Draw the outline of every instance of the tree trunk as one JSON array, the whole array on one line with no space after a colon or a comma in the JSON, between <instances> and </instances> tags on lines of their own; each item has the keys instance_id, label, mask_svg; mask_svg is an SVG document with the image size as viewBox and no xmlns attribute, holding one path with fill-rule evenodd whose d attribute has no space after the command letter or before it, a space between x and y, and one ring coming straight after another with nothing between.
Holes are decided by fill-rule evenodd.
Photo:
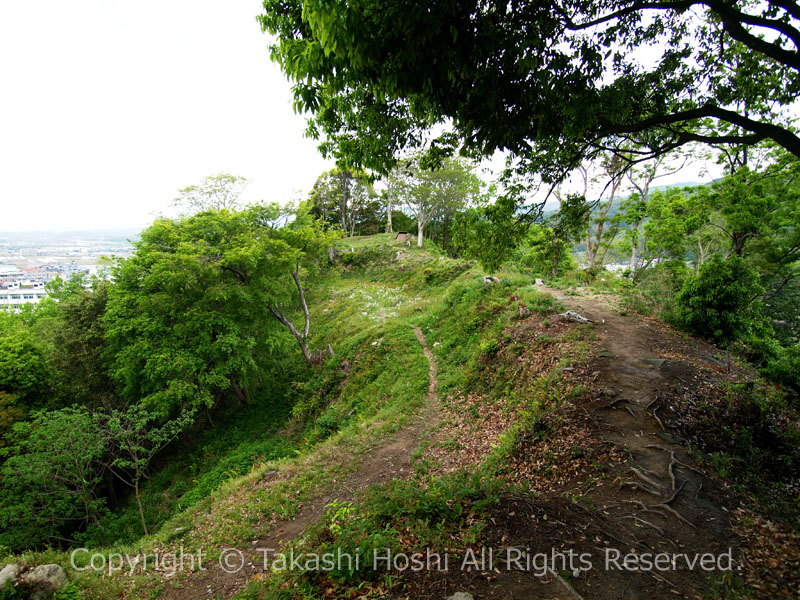
<instances>
[{"instance_id":1,"label":"tree trunk","mask_svg":"<svg viewBox=\"0 0 800 600\"><path fill-rule=\"evenodd\" d=\"M303 337L307 338L309 333L310 325L310 315L303 289L299 279L299 264L298 262L295 272L292 273L292 277L299 292L301 303L304 313L304 330Z\"/></svg>"},{"instance_id":2,"label":"tree trunk","mask_svg":"<svg viewBox=\"0 0 800 600\"><path fill-rule=\"evenodd\" d=\"M247 394L238 384L237 382L231 381L231 386L241 405L245 406L249 404Z\"/></svg>"},{"instance_id":3,"label":"tree trunk","mask_svg":"<svg viewBox=\"0 0 800 600\"><path fill-rule=\"evenodd\" d=\"M554 235L553 240L552 246L553 256L553 265L551 271L552 277L556 279L558 270L560 254L558 246L559 246L558 241L559 242L558 236Z\"/></svg>"},{"instance_id":4,"label":"tree trunk","mask_svg":"<svg viewBox=\"0 0 800 600\"><path fill-rule=\"evenodd\" d=\"M105 469L103 473L103 478L106 490L107 495L109 500L109 508L113 509L118 506L118 500L115 487L114 486L114 480L111 474L108 469Z\"/></svg>"},{"instance_id":5,"label":"tree trunk","mask_svg":"<svg viewBox=\"0 0 800 600\"><path fill-rule=\"evenodd\" d=\"M392 222L392 201L390 193L387 192L387 233L393 233Z\"/></svg>"},{"instance_id":6,"label":"tree trunk","mask_svg":"<svg viewBox=\"0 0 800 600\"><path fill-rule=\"evenodd\" d=\"M629 268L631 273L635 272L637 260L638 234L639 223L636 223L633 229L632 246L632 251L631 255Z\"/></svg>"},{"instance_id":7,"label":"tree trunk","mask_svg":"<svg viewBox=\"0 0 800 600\"><path fill-rule=\"evenodd\" d=\"M285 325L296 339L301 350L308 363L311 363L312 357L305 340L302 334L296 329L294 325L279 312L277 308L270 306L269 309L278 320Z\"/></svg>"},{"instance_id":8,"label":"tree trunk","mask_svg":"<svg viewBox=\"0 0 800 600\"><path fill-rule=\"evenodd\" d=\"M344 232L348 232L348 215L349 193L349 182L345 173L339 173L339 185L340 189L339 208L339 215L341 228Z\"/></svg>"},{"instance_id":9,"label":"tree trunk","mask_svg":"<svg viewBox=\"0 0 800 600\"><path fill-rule=\"evenodd\" d=\"M424 225L422 221L420 219L418 222L418 232L417 247L422 249L423 245Z\"/></svg>"},{"instance_id":10,"label":"tree trunk","mask_svg":"<svg viewBox=\"0 0 800 600\"><path fill-rule=\"evenodd\" d=\"M703 246L702 242L702 238L700 234L698 234L698 260L695 266L695 271L697 271L701 265L705 262L706 250Z\"/></svg>"},{"instance_id":11,"label":"tree trunk","mask_svg":"<svg viewBox=\"0 0 800 600\"><path fill-rule=\"evenodd\" d=\"M594 266L596 252L593 248L592 243L591 233L590 229L587 233L587 252L588 270L592 270Z\"/></svg>"},{"instance_id":12,"label":"tree trunk","mask_svg":"<svg viewBox=\"0 0 800 600\"><path fill-rule=\"evenodd\" d=\"M139 491L139 481L138 476L134 482L135 497L137 502L138 509L142 524L143 528L144 535L147 536L149 535L147 528L140 496Z\"/></svg>"},{"instance_id":13,"label":"tree trunk","mask_svg":"<svg viewBox=\"0 0 800 600\"><path fill-rule=\"evenodd\" d=\"M312 362L312 357L306 342L310 328L310 315L302 286L299 279L299 264L297 264L295 271L291 273L293 279L299 292L301 303L304 313L304 330L301 334L290 321L280 313L276 307L270 305L269 309L278 320L285 325L296 339L301 350L308 363Z\"/></svg>"}]
</instances>

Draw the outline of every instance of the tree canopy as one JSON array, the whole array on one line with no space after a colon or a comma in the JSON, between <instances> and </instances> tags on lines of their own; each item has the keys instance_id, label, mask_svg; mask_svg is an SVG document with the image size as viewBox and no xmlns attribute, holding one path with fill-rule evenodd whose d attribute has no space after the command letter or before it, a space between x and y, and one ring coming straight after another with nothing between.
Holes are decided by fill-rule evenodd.
<instances>
[{"instance_id":1,"label":"tree canopy","mask_svg":"<svg viewBox=\"0 0 800 600\"><path fill-rule=\"evenodd\" d=\"M179 409L212 406L224 392L233 391L241 401L247 402L249 385L255 379L258 367L282 342L284 331L279 322L291 329L307 358L308 323L301 337L283 314L296 305L295 289L299 289L301 304L306 305L298 278L324 253L335 234L324 233L306 211L299 211L290 224L277 228L276 223L283 220L285 210L276 205L254 206L244 211L211 210L178 220L159 218L142 235L133 257L121 262L116 272L116 284L110 293L104 323L113 360L110 374L120 383L122 396L132 401L141 401L149 410L167 417Z\"/></svg>"},{"instance_id":2,"label":"tree canopy","mask_svg":"<svg viewBox=\"0 0 800 600\"><path fill-rule=\"evenodd\" d=\"M783 0L759 2L715 0L554 0L550 2L430 2L418 0L389 4L375 0L264 0L264 13L259 18L262 29L277 36L270 52L292 82L296 109L310 112L308 133L321 139L322 152L348 164L387 172L401 151L427 145L433 159L459 150L473 156L488 156L498 149L510 151L546 181L557 181L588 156L635 141L639 148L629 159L646 159L691 142L746 146L770 139L800 157L800 142L786 107L795 103L800 87L800 4ZM431 140L429 133L435 125L440 132Z\"/></svg>"}]
</instances>

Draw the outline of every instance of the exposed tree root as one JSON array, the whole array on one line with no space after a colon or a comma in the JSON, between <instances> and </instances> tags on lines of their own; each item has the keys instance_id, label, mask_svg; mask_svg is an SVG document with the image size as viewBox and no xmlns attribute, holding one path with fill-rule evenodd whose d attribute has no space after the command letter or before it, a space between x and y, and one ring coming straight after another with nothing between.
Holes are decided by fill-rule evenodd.
<instances>
[{"instance_id":1,"label":"exposed tree root","mask_svg":"<svg viewBox=\"0 0 800 600\"><path fill-rule=\"evenodd\" d=\"M652 523L634 515L627 515L622 517L626 519L631 519L637 522L650 527L656 530L660 535L664 535L664 530Z\"/></svg>"},{"instance_id":2,"label":"exposed tree root","mask_svg":"<svg viewBox=\"0 0 800 600\"><path fill-rule=\"evenodd\" d=\"M671 482L671 487L673 491L676 490L676 478L674 470L674 465L676 464L674 456L674 453L672 453L670 462L668 468L668 470Z\"/></svg>"},{"instance_id":3,"label":"exposed tree root","mask_svg":"<svg viewBox=\"0 0 800 600\"><path fill-rule=\"evenodd\" d=\"M620 487L629 487L635 490L637 489L660 498L663 497L661 493L655 490L649 488L641 483L637 481L625 481L620 484Z\"/></svg>"},{"instance_id":4,"label":"exposed tree root","mask_svg":"<svg viewBox=\"0 0 800 600\"><path fill-rule=\"evenodd\" d=\"M641 470L639 468L631 466L630 469L635 475L648 485L656 489L660 487L660 483L649 477Z\"/></svg>"},{"instance_id":5,"label":"exposed tree root","mask_svg":"<svg viewBox=\"0 0 800 600\"><path fill-rule=\"evenodd\" d=\"M623 398L618 398L611 402L602 408L609 408L611 409L616 408L617 405L623 403L630 403L629 399Z\"/></svg>"},{"instance_id":6,"label":"exposed tree root","mask_svg":"<svg viewBox=\"0 0 800 600\"><path fill-rule=\"evenodd\" d=\"M582 596L579 595L575 589L554 570L551 568L548 569L549 573L554 576L575 600L584 600Z\"/></svg>"},{"instance_id":7,"label":"exposed tree root","mask_svg":"<svg viewBox=\"0 0 800 600\"><path fill-rule=\"evenodd\" d=\"M653 444L649 445L645 447L651 449L656 449L662 451L666 453L670 453L671 451L661 446Z\"/></svg>"},{"instance_id":8,"label":"exposed tree root","mask_svg":"<svg viewBox=\"0 0 800 600\"><path fill-rule=\"evenodd\" d=\"M655 419L661 427L662 431L666 431L666 427L661 419L657 414L658 408L654 408L656 409L653 409L652 414Z\"/></svg>"},{"instance_id":9,"label":"exposed tree root","mask_svg":"<svg viewBox=\"0 0 800 600\"><path fill-rule=\"evenodd\" d=\"M668 499L663 501L662 504L667 505L671 504L682 490L685 485L686 481L683 481L681 484Z\"/></svg>"},{"instance_id":10,"label":"exposed tree root","mask_svg":"<svg viewBox=\"0 0 800 600\"><path fill-rule=\"evenodd\" d=\"M683 522L688 525L693 529L697 529L697 527L692 523L685 518L683 516L670 506L664 503L655 506L661 507L673 514L677 518Z\"/></svg>"}]
</instances>

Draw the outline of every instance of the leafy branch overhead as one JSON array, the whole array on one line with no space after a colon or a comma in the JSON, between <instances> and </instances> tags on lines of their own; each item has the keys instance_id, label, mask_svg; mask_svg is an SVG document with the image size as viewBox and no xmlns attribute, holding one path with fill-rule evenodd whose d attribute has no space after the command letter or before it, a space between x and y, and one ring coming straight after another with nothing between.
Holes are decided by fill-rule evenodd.
<instances>
[{"instance_id":1,"label":"leafy branch overhead","mask_svg":"<svg viewBox=\"0 0 800 600\"><path fill-rule=\"evenodd\" d=\"M766 2L586 0L432 3L419 0L392 4L368 0L321 0L314 2L265 0L260 25L276 37L270 52L292 82L296 109L310 112L309 134L320 139L322 151L344 163L386 172L402 152L425 145L435 153L451 154L459 149L475 157L506 149L532 166L548 181L557 181L588 157L635 141L643 159L695 142L749 146L769 139L800 157L800 138L795 134L789 109L800 91L800 5L788 0ZM438 124L446 132L435 136L429 131Z\"/></svg>"}]
</instances>

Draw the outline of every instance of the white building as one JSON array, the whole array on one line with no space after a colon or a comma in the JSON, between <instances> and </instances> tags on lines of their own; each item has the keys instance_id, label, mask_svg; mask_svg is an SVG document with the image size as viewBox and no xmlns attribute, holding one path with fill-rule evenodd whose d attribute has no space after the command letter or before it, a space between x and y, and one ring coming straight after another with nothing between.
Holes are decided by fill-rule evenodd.
<instances>
[{"instance_id":1,"label":"white building","mask_svg":"<svg viewBox=\"0 0 800 600\"><path fill-rule=\"evenodd\" d=\"M19 278L21 274L21 270L15 265L4 264L0 264L0 285L7 282L15 280Z\"/></svg>"},{"instance_id":2,"label":"white building","mask_svg":"<svg viewBox=\"0 0 800 600\"><path fill-rule=\"evenodd\" d=\"M44 282L39 282L23 281L10 284L6 287L0 288L0 309L18 311L26 304L36 304L48 296Z\"/></svg>"}]
</instances>

